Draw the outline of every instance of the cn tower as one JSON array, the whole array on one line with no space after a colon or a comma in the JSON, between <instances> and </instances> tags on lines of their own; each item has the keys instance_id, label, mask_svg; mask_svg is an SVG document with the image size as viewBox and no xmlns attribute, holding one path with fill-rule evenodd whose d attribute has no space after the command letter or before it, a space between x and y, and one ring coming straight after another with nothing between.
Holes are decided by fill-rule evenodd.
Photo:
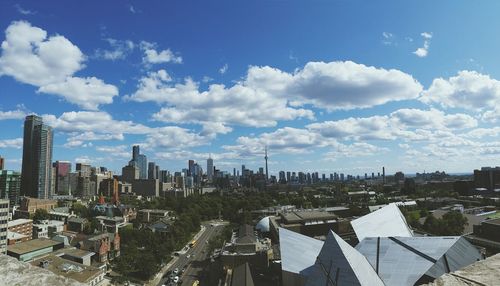
<instances>
[{"instance_id":1,"label":"cn tower","mask_svg":"<svg viewBox=\"0 0 500 286\"><path fill-rule=\"evenodd\" d=\"M269 178L268 175L268 160L267 149L267 145L265 148L265 162L266 176L266 180L267 182Z\"/></svg>"}]
</instances>

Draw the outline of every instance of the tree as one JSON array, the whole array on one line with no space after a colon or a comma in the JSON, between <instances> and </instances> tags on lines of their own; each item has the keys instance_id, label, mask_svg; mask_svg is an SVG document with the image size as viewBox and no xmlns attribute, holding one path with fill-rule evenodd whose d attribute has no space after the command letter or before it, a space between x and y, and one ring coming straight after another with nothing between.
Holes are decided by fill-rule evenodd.
<instances>
[{"instance_id":1,"label":"tree","mask_svg":"<svg viewBox=\"0 0 500 286\"><path fill-rule=\"evenodd\" d=\"M460 212L456 211L451 211L444 214L442 218L445 235L461 235L463 232L466 224L468 224L467 222L467 218L464 217Z\"/></svg>"},{"instance_id":2,"label":"tree","mask_svg":"<svg viewBox=\"0 0 500 286\"><path fill-rule=\"evenodd\" d=\"M34 217L33 215L33 220L36 221L48 220L49 218L49 214L47 210L45 209L37 209L35 212Z\"/></svg>"}]
</instances>

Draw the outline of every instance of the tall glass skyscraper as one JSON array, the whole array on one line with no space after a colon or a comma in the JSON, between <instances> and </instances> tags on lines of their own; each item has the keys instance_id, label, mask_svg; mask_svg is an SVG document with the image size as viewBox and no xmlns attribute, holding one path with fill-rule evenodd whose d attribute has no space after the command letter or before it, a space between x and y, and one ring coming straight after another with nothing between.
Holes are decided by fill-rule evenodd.
<instances>
[{"instance_id":1,"label":"tall glass skyscraper","mask_svg":"<svg viewBox=\"0 0 500 286\"><path fill-rule=\"evenodd\" d=\"M139 168L139 178L142 179L147 179L148 177L148 169L147 158L144 154L140 154L140 149L139 145L134 145L133 148L132 160L128 162L130 166L134 166L138 168Z\"/></svg>"},{"instance_id":2,"label":"tall glass skyscraper","mask_svg":"<svg viewBox=\"0 0 500 286\"><path fill-rule=\"evenodd\" d=\"M53 129L49 126L44 124L41 117L34 115L30 115L26 117L24 125L23 152L23 156L21 182L21 195L37 198L47 199L52 197L51 189L52 167Z\"/></svg>"}]
</instances>

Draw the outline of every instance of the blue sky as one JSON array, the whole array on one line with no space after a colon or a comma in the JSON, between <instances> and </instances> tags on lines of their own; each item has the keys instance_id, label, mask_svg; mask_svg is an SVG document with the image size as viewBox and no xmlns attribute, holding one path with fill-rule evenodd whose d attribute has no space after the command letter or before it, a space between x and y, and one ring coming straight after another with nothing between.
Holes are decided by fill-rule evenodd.
<instances>
[{"instance_id":1,"label":"blue sky","mask_svg":"<svg viewBox=\"0 0 500 286\"><path fill-rule=\"evenodd\" d=\"M7 169L20 169L22 153L22 125L25 114L36 113L56 129L53 160L85 162L119 171L129 160L132 144L140 144L144 153L163 168L173 171L186 167L188 158L200 161L206 167L205 159L211 154L217 167L223 170L239 169L241 164L255 169L263 165L263 149L268 145L270 156L270 172L276 174L279 170L333 172L360 174L378 172L384 165L389 173L434 171L467 172L482 166L499 165L500 145L500 59L497 55L500 48L500 21L496 13L500 5L497 1L468 2L464 1L322 1L284 1L87 1L70 5L61 1L2 1L0 12L0 156L7 158Z\"/></svg>"}]
</instances>

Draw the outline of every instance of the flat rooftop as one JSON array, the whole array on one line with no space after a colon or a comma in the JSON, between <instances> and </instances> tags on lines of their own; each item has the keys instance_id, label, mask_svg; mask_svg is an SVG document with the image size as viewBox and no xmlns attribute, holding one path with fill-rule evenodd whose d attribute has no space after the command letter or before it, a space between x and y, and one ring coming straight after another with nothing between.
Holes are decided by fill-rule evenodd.
<instances>
[{"instance_id":1,"label":"flat rooftop","mask_svg":"<svg viewBox=\"0 0 500 286\"><path fill-rule=\"evenodd\" d=\"M35 239L20 243L8 246L8 251L14 253L21 255L27 253L41 249L54 246L63 243L49 239L43 238L38 238L40 239Z\"/></svg>"},{"instance_id":2,"label":"flat rooftop","mask_svg":"<svg viewBox=\"0 0 500 286\"><path fill-rule=\"evenodd\" d=\"M283 219L284 219L286 223L297 223L314 220L323 220L336 219L337 215L329 213L325 211L291 211L293 212L283 213L281 215Z\"/></svg>"},{"instance_id":3,"label":"flat rooftop","mask_svg":"<svg viewBox=\"0 0 500 286\"><path fill-rule=\"evenodd\" d=\"M87 284L87 282L93 279L97 276L103 272L97 268L92 266L88 266L78 263L64 259L54 255L50 255L34 260L31 264L38 267L42 261L48 261L48 265L46 269L57 275L76 280L76 281Z\"/></svg>"},{"instance_id":4,"label":"flat rooftop","mask_svg":"<svg viewBox=\"0 0 500 286\"><path fill-rule=\"evenodd\" d=\"M62 254L73 257L82 258L83 258L94 255L96 253L92 252L83 250L75 248L64 248L66 249L61 249L56 252L53 253L56 254Z\"/></svg>"}]
</instances>

